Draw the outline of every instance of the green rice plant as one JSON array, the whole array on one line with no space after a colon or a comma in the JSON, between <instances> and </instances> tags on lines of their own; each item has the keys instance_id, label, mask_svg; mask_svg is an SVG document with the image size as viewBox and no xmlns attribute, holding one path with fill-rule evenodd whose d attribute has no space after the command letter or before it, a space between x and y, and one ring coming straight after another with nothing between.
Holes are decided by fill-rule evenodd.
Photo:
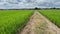
<instances>
[{"instance_id":1,"label":"green rice plant","mask_svg":"<svg viewBox=\"0 0 60 34\"><path fill-rule=\"evenodd\" d=\"M19 28L21 29L22 25L23 27L25 23L26 24L30 16L32 15L33 11L34 10L0 10L0 34L16 34L16 33Z\"/></svg>"},{"instance_id":2,"label":"green rice plant","mask_svg":"<svg viewBox=\"0 0 60 34\"><path fill-rule=\"evenodd\" d=\"M49 10L40 10L40 13L47 17L49 19L59 27L60 27L60 10L56 9L51 9Z\"/></svg>"}]
</instances>

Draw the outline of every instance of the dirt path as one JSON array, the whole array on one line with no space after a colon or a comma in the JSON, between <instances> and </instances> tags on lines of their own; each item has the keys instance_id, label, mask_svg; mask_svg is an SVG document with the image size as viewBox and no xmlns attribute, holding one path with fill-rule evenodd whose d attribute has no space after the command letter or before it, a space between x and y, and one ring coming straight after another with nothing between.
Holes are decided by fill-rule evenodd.
<instances>
[{"instance_id":1,"label":"dirt path","mask_svg":"<svg viewBox=\"0 0 60 34\"><path fill-rule=\"evenodd\" d=\"M51 22L46 18L39 13L40 12L35 11L35 13L31 16L30 20L27 24L22 30L22 31L18 33L20 34L60 34L60 28L59 28Z\"/></svg>"}]
</instances>

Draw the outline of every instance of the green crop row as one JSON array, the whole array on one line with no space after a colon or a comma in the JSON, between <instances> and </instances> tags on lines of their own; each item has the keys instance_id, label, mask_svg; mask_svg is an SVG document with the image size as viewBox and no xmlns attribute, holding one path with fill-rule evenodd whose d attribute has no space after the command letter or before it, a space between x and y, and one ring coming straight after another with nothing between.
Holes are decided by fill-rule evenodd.
<instances>
[{"instance_id":1,"label":"green crop row","mask_svg":"<svg viewBox=\"0 0 60 34\"><path fill-rule=\"evenodd\" d=\"M40 10L40 13L47 17L49 19L59 27L60 27L60 10L54 9L56 10Z\"/></svg>"},{"instance_id":2,"label":"green crop row","mask_svg":"<svg viewBox=\"0 0 60 34\"><path fill-rule=\"evenodd\" d=\"M20 29L23 25L24 27L24 24L26 24L30 16L32 15L33 11L34 10L0 10L0 34L16 34L16 33L19 27Z\"/></svg>"}]
</instances>

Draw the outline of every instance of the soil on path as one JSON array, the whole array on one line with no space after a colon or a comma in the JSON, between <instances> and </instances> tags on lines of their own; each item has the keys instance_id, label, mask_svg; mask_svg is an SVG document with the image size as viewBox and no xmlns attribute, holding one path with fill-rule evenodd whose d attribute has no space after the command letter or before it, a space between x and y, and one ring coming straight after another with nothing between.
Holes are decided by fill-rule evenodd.
<instances>
[{"instance_id":1,"label":"soil on path","mask_svg":"<svg viewBox=\"0 0 60 34\"><path fill-rule=\"evenodd\" d=\"M33 15L32 15L30 19L26 25L18 34L60 34L60 28L59 28L46 18L41 14L39 12L35 11Z\"/></svg>"}]
</instances>

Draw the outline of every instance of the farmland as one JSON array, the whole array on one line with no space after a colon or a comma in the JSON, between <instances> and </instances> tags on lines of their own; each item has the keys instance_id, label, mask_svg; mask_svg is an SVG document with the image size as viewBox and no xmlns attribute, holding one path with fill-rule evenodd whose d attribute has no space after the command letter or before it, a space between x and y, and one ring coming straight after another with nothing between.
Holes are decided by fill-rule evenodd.
<instances>
[{"instance_id":1,"label":"farmland","mask_svg":"<svg viewBox=\"0 0 60 34\"><path fill-rule=\"evenodd\" d=\"M24 33L24 34L27 33L28 34L28 33L33 33L34 32L34 33L42 33L42 32L45 32L46 29L48 29L48 30L52 30L53 33L56 33L56 32L60 33L60 32L58 32L58 29L60 31L58 27L60 27L60 10L57 9L39 10L39 12L38 12L38 10L0 10L0 34L16 34L17 33L18 34L18 33L21 34L21 33ZM56 24L58 26L57 28L55 28L57 26L53 25L53 23ZM51 31L46 31L47 33ZM44 28L46 28L44 31ZM23 29L20 31L20 29ZM44 17L46 17L45 19ZM39 28L36 28L39 27ZM39 13L39 12L41 12ZM43 17L43 16L45 16ZM51 22L51 21L53 21ZM51 24L49 25L49 24ZM42 28L42 27L44 27ZM49 28L51 28L49 29ZM53 30L55 30L53 31ZM55 31L57 31L55 32ZM35 12L34 12L35 11ZM32 15L33 14L33 15ZM31 15L32 15L32 16ZM47 18L47 19L46 19ZM49 20L48 20L49 19ZM47 21L48 21L48 22ZM50 22L49 21L50 21ZM52 22L53 22L53 23ZM48 26L47 25L48 25ZM23 27L24 26L24 27ZM23 28L22 27L23 27ZM47 28L46 28L47 27ZM42 30L43 30L43 31ZM46 34L46 33L45 34Z\"/></svg>"},{"instance_id":2,"label":"farmland","mask_svg":"<svg viewBox=\"0 0 60 34\"><path fill-rule=\"evenodd\" d=\"M60 27L60 10L56 9L51 9L53 10L40 10L40 13L44 15L44 17L45 15L47 19L48 18L50 20L59 27Z\"/></svg>"},{"instance_id":3,"label":"farmland","mask_svg":"<svg viewBox=\"0 0 60 34\"><path fill-rule=\"evenodd\" d=\"M22 28L21 27L25 25L23 24L27 24L26 23L31 15L32 15L33 11L34 10L0 10L0 34L16 34L18 28Z\"/></svg>"}]
</instances>

